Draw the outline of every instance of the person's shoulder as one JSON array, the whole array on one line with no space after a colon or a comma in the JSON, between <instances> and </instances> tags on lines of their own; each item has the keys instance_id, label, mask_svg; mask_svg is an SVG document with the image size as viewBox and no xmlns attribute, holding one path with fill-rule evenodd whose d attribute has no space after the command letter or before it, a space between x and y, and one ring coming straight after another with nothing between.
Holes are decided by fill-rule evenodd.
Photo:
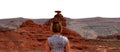
<instances>
[{"instance_id":1,"label":"person's shoulder","mask_svg":"<svg viewBox=\"0 0 120 52\"><path fill-rule=\"evenodd\" d=\"M66 40L68 40L68 38L67 37L60 34L54 34L57 36L62 38Z\"/></svg>"},{"instance_id":2,"label":"person's shoulder","mask_svg":"<svg viewBox=\"0 0 120 52\"><path fill-rule=\"evenodd\" d=\"M48 37L48 40L53 39L59 36L55 34L54 34L50 37Z\"/></svg>"},{"instance_id":3,"label":"person's shoulder","mask_svg":"<svg viewBox=\"0 0 120 52\"><path fill-rule=\"evenodd\" d=\"M61 37L66 40L67 42L68 40L68 38L64 36Z\"/></svg>"},{"instance_id":4,"label":"person's shoulder","mask_svg":"<svg viewBox=\"0 0 120 52\"><path fill-rule=\"evenodd\" d=\"M62 39L61 38L67 41L68 41L68 38L65 36L60 35L62 34L53 34L53 36L49 37L48 40L58 38Z\"/></svg>"}]
</instances>

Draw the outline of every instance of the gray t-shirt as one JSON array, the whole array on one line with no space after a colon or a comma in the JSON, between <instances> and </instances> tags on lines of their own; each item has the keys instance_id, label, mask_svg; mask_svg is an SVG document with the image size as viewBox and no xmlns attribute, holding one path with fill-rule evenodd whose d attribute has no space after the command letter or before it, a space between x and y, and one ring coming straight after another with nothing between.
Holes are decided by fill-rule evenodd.
<instances>
[{"instance_id":1,"label":"gray t-shirt","mask_svg":"<svg viewBox=\"0 0 120 52\"><path fill-rule=\"evenodd\" d=\"M67 37L63 36L59 34L54 34L53 36L48 38L48 44L49 42L51 52L65 52L65 47L68 40Z\"/></svg>"}]
</instances>

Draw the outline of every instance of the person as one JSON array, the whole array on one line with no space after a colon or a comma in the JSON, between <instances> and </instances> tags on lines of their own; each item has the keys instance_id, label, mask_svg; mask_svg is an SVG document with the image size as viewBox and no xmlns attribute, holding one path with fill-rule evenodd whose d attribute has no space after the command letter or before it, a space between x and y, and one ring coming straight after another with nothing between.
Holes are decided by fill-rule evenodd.
<instances>
[{"instance_id":1,"label":"person","mask_svg":"<svg viewBox=\"0 0 120 52\"><path fill-rule=\"evenodd\" d=\"M61 30L62 27L61 27L60 23L56 21L55 23L53 22L51 26L52 26L51 29L54 33L53 36L49 37L48 38L46 42L46 52L69 52L70 48L69 41L67 37L63 36L60 34Z\"/></svg>"},{"instance_id":2,"label":"person","mask_svg":"<svg viewBox=\"0 0 120 52\"><path fill-rule=\"evenodd\" d=\"M50 28L53 33L61 33L62 31L62 24L55 19L53 22L53 24L52 22Z\"/></svg>"}]
</instances>

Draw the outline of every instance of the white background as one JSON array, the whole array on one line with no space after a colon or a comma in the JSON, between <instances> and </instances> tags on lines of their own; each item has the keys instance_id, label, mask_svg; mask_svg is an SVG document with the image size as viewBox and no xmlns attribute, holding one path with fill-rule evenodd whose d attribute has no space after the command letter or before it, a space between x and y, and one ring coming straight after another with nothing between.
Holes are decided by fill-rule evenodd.
<instances>
[{"instance_id":1,"label":"white background","mask_svg":"<svg viewBox=\"0 0 120 52\"><path fill-rule=\"evenodd\" d=\"M102 17L106 17L113 18L118 17L116 18L120 17L120 1L118 0L0 0L0 19L7 18L14 18L18 17L31 18L35 19L42 18L51 18L55 15L54 11L57 10L61 10L63 15L63 16L71 18L82 18L95 17L97 16Z\"/></svg>"}]
</instances>

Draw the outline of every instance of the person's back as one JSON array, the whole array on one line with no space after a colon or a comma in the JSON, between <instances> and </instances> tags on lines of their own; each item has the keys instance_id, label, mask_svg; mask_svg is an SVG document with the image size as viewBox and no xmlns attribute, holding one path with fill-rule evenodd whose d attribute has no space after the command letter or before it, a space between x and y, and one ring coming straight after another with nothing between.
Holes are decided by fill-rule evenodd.
<instances>
[{"instance_id":1,"label":"person's back","mask_svg":"<svg viewBox=\"0 0 120 52\"><path fill-rule=\"evenodd\" d=\"M48 42L50 46L51 50L51 52L64 52L65 51L65 47L68 40L67 38L58 34L57 34L53 35L53 36L48 38Z\"/></svg>"}]
</instances>

